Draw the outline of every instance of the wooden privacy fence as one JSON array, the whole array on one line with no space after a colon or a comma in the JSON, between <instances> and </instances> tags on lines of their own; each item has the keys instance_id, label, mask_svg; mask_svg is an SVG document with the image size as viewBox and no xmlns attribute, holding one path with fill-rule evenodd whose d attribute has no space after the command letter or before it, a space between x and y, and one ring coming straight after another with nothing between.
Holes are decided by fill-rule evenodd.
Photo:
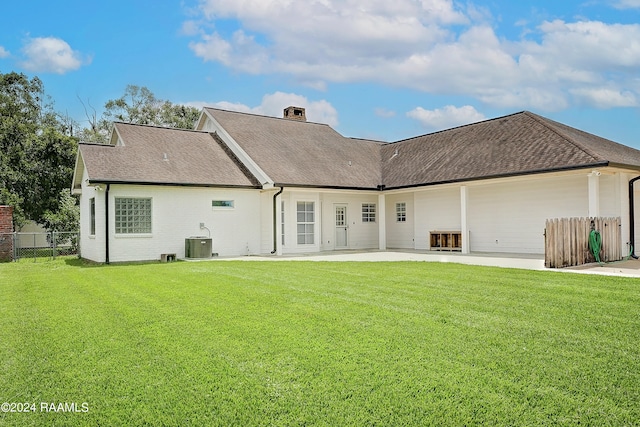
<instances>
[{"instance_id":1,"label":"wooden privacy fence","mask_svg":"<svg viewBox=\"0 0 640 427\"><path fill-rule=\"evenodd\" d=\"M589 236L592 229L598 230L602 239L602 246L599 259L604 262L616 261L622 259L621 252L621 241L620 218L599 218L577 218L547 219L545 227L545 266L551 268L557 268L581 265L597 261L589 249Z\"/></svg>"}]
</instances>

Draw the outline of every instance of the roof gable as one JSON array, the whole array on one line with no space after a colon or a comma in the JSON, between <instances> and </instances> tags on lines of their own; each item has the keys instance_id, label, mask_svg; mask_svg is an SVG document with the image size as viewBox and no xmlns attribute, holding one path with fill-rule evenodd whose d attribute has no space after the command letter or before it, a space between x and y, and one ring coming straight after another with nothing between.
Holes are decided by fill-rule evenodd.
<instances>
[{"instance_id":1,"label":"roof gable","mask_svg":"<svg viewBox=\"0 0 640 427\"><path fill-rule=\"evenodd\" d=\"M250 187L255 188L259 186L258 182L235 157L220 140L213 135L205 132L116 123L115 127L122 144L115 145L94 145L80 144L80 153L91 182L110 182L175 185Z\"/></svg>"},{"instance_id":2,"label":"roof gable","mask_svg":"<svg viewBox=\"0 0 640 427\"><path fill-rule=\"evenodd\" d=\"M333 188L363 188L376 189L382 183L380 169L380 142L345 138L328 125L207 108L207 112L220 124L273 181L275 185L286 185Z\"/></svg>"}]
</instances>

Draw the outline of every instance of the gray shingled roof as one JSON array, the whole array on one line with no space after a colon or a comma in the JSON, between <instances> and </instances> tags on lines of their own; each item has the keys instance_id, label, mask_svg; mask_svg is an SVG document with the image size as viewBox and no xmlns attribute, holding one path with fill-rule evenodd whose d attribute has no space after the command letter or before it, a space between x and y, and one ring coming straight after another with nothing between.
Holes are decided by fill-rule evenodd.
<instances>
[{"instance_id":1,"label":"gray shingled roof","mask_svg":"<svg viewBox=\"0 0 640 427\"><path fill-rule=\"evenodd\" d=\"M327 125L207 108L208 112L277 185L325 188L346 188L375 189L382 185L389 189L575 169L610 166L640 170L640 151L553 121L529 112L523 112L392 143L346 138ZM116 123L116 128L124 142L125 146L80 145L80 153L92 181L189 185L260 187L258 182L217 135L203 132ZM165 152L168 160L163 160Z\"/></svg>"},{"instance_id":2,"label":"gray shingled roof","mask_svg":"<svg viewBox=\"0 0 640 427\"><path fill-rule=\"evenodd\" d=\"M536 118L559 134L571 141L584 151L592 154L596 158L609 162L613 166L630 167L634 169L640 166L640 151L635 149L612 141L551 120L531 113L526 113Z\"/></svg>"},{"instance_id":3,"label":"gray shingled roof","mask_svg":"<svg viewBox=\"0 0 640 427\"><path fill-rule=\"evenodd\" d=\"M611 165L640 168L640 151L570 127L528 112L523 112L503 117L417 137L382 146L382 175L386 188L397 188L498 177Z\"/></svg>"},{"instance_id":4,"label":"gray shingled roof","mask_svg":"<svg viewBox=\"0 0 640 427\"><path fill-rule=\"evenodd\" d=\"M91 182L116 183L134 183L176 185L248 187L259 188L258 182L216 136L205 132L116 123L115 127L124 142L124 146L80 144L79 149Z\"/></svg>"},{"instance_id":5,"label":"gray shingled roof","mask_svg":"<svg viewBox=\"0 0 640 427\"><path fill-rule=\"evenodd\" d=\"M375 189L381 184L380 155L380 142L346 138L327 125L207 108L208 113L224 128L243 149L277 185L288 185L318 187Z\"/></svg>"}]
</instances>

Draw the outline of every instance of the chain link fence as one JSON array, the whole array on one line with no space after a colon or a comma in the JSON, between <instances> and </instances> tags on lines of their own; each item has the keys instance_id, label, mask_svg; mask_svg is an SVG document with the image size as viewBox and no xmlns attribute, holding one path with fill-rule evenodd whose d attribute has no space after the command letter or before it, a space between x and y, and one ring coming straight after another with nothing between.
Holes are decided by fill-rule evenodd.
<instances>
[{"instance_id":1,"label":"chain link fence","mask_svg":"<svg viewBox=\"0 0 640 427\"><path fill-rule=\"evenodd\" d=\"M33 259L35 262L39 260L54 259L61 256L79 255L79 232L55 232L33 233L17 233L10 233L0 234L0 261L17 261L23 259Z\"/></svg>"}]
</instances>

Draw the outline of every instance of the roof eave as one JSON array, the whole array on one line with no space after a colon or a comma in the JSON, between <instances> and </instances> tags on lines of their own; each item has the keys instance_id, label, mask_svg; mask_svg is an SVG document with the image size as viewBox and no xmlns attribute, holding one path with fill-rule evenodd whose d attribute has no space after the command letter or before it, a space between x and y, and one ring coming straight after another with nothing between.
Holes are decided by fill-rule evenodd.
<instances>
[{"instance_id":1,"label":"roof eave","mask_svg":"<svg viewBox=\"0 0 640 427\"><path fill-rule=\"evenodd\" d=\"M245 189L262 189L261 185L224 184L198 183L185 183L163 182L140 181L122 180L101 179L90 179L88 183L91 185L99 184L122 185L132 185L155 186L164 186L187 187L210 188L222 188Z\"/></svg>"},{"instance_id":2,"label":"roof eave","mask_svg":"<svg viewBox=\"0 0 640 427\"><path fill-rule=\"evenodd\" d=\"M609 162L608 166L614 168L625 169L637 171L640 171L640 165L627 164L621 163Z\"/></svg>"},{"instance_id":3,"label":"roof eave","mask_svg":"<svg viewBox=\"0 0 640 427\"><path fill-rule=\"evenodd\" d=\"M385 190L395 190L434 186L438 185L451 184L480 181L485 180L505 178L511 178L521 176L538 175L547 173L562 172L577 170L590 169L598 167L606 167L611 165L608 161L595 163L561 168L542 169L526 171L522 172L482 176L466 178L447 180L413 184L403 186L385 187Z\"/></svg>"},{"instance_id":4,"label":"roof eave","mask_svg":"<svg viewBox=\"0 0 640 427\"><path fill-rule=\"evenodd\" d=\"M83 172L79 171L80 165L82 163L82 170L84 170L84 162L81 156L81 152L78 148L77 152L72 180L71 191L72 194L81 194L81 184L82 176Z\"/></svg>"},{"instance_id":5,"label":"roof eave","mask_svg":"<svg viewBox=\"0 0 640 427\"><path fill-rule=\"evenodd\" d=\"M305 184L283 183L276 182L272 185L275 187L300 188L309 189L323 189L346 190L350 190L373 191L380 191L385 186L377 185L376 187L356 186L338 186L332 185L310 184Z\"/></svg>"}]
</instances>

